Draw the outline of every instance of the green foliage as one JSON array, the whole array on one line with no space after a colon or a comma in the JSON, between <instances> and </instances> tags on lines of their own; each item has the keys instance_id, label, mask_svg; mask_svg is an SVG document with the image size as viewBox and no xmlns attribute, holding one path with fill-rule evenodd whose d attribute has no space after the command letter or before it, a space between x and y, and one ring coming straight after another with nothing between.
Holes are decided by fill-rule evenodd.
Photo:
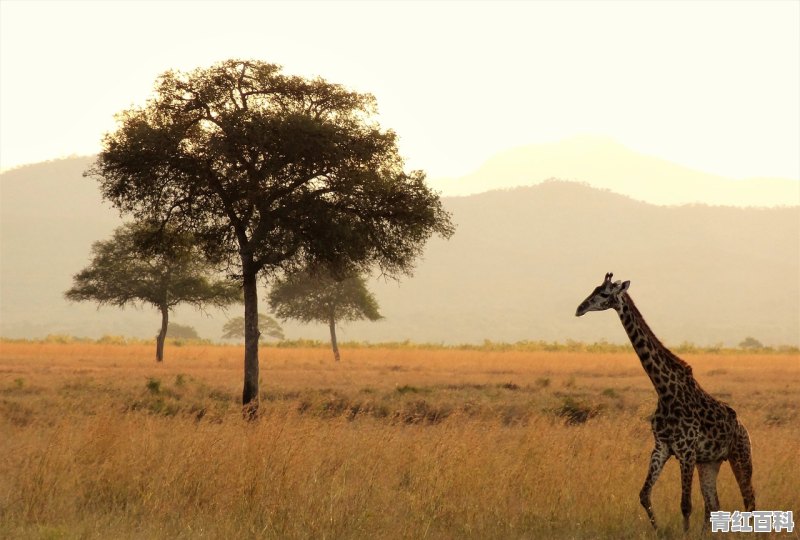
<instances>
[{"instance_id":1,"label":"green foliage","mask_svg":"<svg viewBox=\"0 0 800 540\"><path fill-rule=\"evenodd\" d=\"M284 333L279 323L272 317L268 315L259 314L259 323L258 325L260 333L259 339L262 340L268 337L273 338L279 341L284 341ZM235 317L227 321L223 328L224 333L221 339L243 339L245 335L245 322L244 317Z\"/></svg>"},{"instance_id":2,"label":"green foliage","mask_svg":"<svg viewBox=\"0 0 800 540\"><path fill-rule=\"evenodd\" d=\"M601 409L601 407L588 404L578 401L569 396L563 398L562 405L554 411L556 415L563 418L566 425L576 425L585 423L590 419L598 415Z\"/></svg>"},{"instance_id":3,"label":"green foliage","mask_svg":"<svg viewBox=\"0 0 800 540\"><path fill-rule=\"evenodd\" d=\"M673 352L680 354L692 354L697 353L701 350L693 343L687 341L683 341L683 342L673 349Z\"/></svg>"},{"instance_id":4,"label":"green foliage","mask_svg":"<svg viewBox=\"0 0 800 540\"><path fill-rule=\"evenodd\" d=\"M169 322L167 336L173 339L194 340L199 340L200 337L194 327L186 325L176 324L178 323Z\"/></svg>"},{"instance_id":5,"label":"green foliage","mask_svg":"<svg viewBox=\"0 0 800 540\"><path fill-rule=\"evenodd\" d=\"M281 341L274 345L278 348L296 349L301 348L320 348L328 346L327 344L319 340L307 339L301 339L285 340Z\"/></svg>"},{"instance_id":6,"label":"green foliage","mask_svg":"<svg viewBox=\"0 0 800 540\"><path fill-rule=\"evenodd\" d=\"M221 307L241 301L241 293L237 286L229 281L210 278L214 271L214 265L206 260L197 247L194 236L176 230L143 223L133 223L117 228L109 240L97 242L92 247L93 258L89 266L74 276L74 285L64 294L67 299L75 301L95 301L102 305L106 304L122 307L130 303L145 303L161 309L170 309L179 303L188 303L200 307L211 305Z\"/></svg>"},{"instance_id":7,"label":"green foliage","mask_svg":"<svg viewBox=\"0 0 800 540\"><path fill-rule=\"evenodd\" d=\"M68 344L81 341L81 339L69 335L61 334L48 334L43 341L47 343L51 343Z\"/></svg>"},{"instance_id":8,"label":"green foliage","mask_svg":"<svg viewBox=\"0 0 800 540\"><path fill-rule=\"evenodd\" d=\"M190 72L167 71L157 79L153 96L143 107L135 107L118 114L118 128L105 136L99 157L87 174L99 180L103 196L124 212L161 223L175 222L192 231L207 252L225 256L246 275L266 269L296 267L298 262L323 262L336 268L378 266L387 273L408 272L431 234L450 236L454 228L436 193L427 188L422 171L405 172L394 131L380 129L375 120L376 106L373 95L357 93L319 78L311 80L282 74L279 66L263 62L232 59Z\"/></svg>"},{"instance_id":9,"label":"green foliage","mask_svg":"<svg viewBox=\"0 0 800 540\"><path fill-rule=\"evenodd\" d=\"M613 388L606 388L600 393L604 396L612 398L617 398L619 397L619 393Z\"/></svg>"},{"instance_id":10,"label":"green foliage","mask_svg":"<svg viewBox=\"0 0 800 540\"><path fill-rule=\"evenodd\" d=\"M104 335L96 341L99 344L120 345L124 345L128 342L127 338L123 336L113 335Z\"/></svg>"},{"instance_id":11,"label":"green foliage","mask_svg":"<svg viewBox=\"0 0 800 540\"><path fill-rule=\"evenodd\" d=\"M412 393L416 393L420 392L420 388L410 385L404 385L396 387L395 391L401 394Z\"/></svg>"},{"instance_id":12,"label":"green foliage","mask_svg":"<svg viewBox=\"0 0 800 540\"><path fill-rule=\"evenodd\" d=\"M241 301L242 295L237 285L227 280L210 278L215 272L215 262L197 247L197 237L166 224L159 225L153 222L135 222L116 229L111 239L95 243L92 248L93 258L89 266L74 276L74 286L64 293L67 299L75 301L91 301L122 307L130 303L150 304L161 311L162 325L156 338L156 360L162 362L164 340L168 330L167 326L169 310L179 303L188 303L200 308L209 305L222 307ZM174 326L176 332L197 340L196 331Z\"/></svg>"},{"instance_id":13,"label":"green foliage","mask_svg":"<svg viewBox=\"0 0 800 540\"><path fill-rule=\"evenodd\" d=\"M739 343L739 347L743 349L754 350L759 350L765 348L763 344L758 340L752 337L746 337L743 341Z\"/></svg>"},{"instance_id":14,"label":"green foliage","mask_svg":"<svg viewBox=\"0 0 800 540\"><path fill-rule=\"evenodd\" d=\"M149 378L146 384L147 390L152 394L159 394L161 391L161 381L156 378Z\"/></svg>"},{"instance_id":15,"label":"green foliage","mask_svg":"<svg viewBox=\"0 0 800 540\"><path fill-rule=\"evenodd\" d=\"M294 319L304 322L319 322L326 323L367 319L373 321L381 319L377 302L372 293L367 290L365 279L359 275L338 280L330 274L322 271L316 272L303 271L291 274L275 281L269 295L270 306L280 319Z\"/></svg>"}]
</instances>

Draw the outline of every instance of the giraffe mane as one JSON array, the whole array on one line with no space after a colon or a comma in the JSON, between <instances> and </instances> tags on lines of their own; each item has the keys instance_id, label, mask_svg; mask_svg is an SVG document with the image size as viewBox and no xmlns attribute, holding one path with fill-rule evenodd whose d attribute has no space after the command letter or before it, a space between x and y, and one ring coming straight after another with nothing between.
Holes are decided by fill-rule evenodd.
<instances>
[{"instance_id":1,"label":"giraffe mane","mask_svg":"<svg viewBox=\"0 0 800 540\"><path fill-rule=\"evenodd\" d=\"M643 331L646 333L648 338L653 345L667 353L670 359L676 363L688 377L693 377L692 367L685 361L675 354L664 345L655 334L638 309L629 294L623 293L622 297L624 298L628 305L634 316L644 322Z\"/></svg>"}]
</instances>

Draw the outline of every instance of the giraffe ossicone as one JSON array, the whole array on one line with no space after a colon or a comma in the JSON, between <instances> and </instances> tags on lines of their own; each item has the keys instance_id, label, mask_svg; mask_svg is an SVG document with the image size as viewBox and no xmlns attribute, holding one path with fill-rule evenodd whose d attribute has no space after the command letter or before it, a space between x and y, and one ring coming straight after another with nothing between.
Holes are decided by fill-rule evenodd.
<instances>
[{"instance_id":1,"label":"giraffe ossicone","mask_svg":"<svg viewBox=\"0 0 800 540\"><path fill-rule=\"evenodd\" d=\"M656 523L650 500L652 488L668 459L674 455L680 463L682 489L681 508L684 520L684 529L688 530L691 511L691 491L694 469L698 470L706 514L705 527L710 527L709 513L720 509L715 483L722 461L729 462L741 491L746 511L753 511L755 507L755 496L752 484L752 464L750 439L747 431L731 407L708 394L694 378L691 367L662 344L649 327L628 294L629 281L612 281L613 273L608 272L602 283L577 307L576 316L581 316L590 311L615 310L640 360L658 395L658 404L651 421L655 442L646 479L640 493L640 500L654 529Z\"/></svg>"}]
</instances>

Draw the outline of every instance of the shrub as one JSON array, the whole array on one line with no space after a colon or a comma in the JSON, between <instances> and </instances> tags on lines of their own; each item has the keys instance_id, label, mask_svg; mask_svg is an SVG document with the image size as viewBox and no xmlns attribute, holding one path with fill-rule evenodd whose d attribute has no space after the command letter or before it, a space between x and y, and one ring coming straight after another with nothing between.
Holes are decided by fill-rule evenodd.
<instances>
[{"instance_id":1,"label":"shrub","mask_svg":"<svg viewBox=\"0 0 800 540\"><path fill-rule=\"evenodd\" d=\"M572 425L583 424L599 413L600 408L575 401L570 397L566 397L563 402L562 406L555 410L556 415L565 419L565 425Z\"/></svg>"},{"instance_id":2,"label":"shrub","mask_svg":"<svg viewBox=\"0 0 800 540\"><path fill-rule=\"evenodd\" d=\"M112 345L124 345L128 342L124 336L112 335L104 335L95 342L99 344Z\"/></svg>"},{"instance_id":3,"label":"shrub","mask_svg":"<svg viewBox=\"0 0 800 540\"><path fill-rule=\"evenodd\" d=\"M150 377L147 382L146 385L147 390L152 394L159 394L161 391L161 383L159 379Z\"/></svg>"}]
</instances>

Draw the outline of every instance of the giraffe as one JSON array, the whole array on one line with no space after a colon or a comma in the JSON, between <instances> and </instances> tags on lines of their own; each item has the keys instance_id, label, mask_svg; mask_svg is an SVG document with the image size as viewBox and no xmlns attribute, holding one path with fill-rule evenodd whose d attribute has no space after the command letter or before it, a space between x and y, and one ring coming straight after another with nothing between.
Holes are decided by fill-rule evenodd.
<instances>
[{"instance_id":1,"label":"giraffe","mask_svg":"<svg viewBox=\"0 0 800 540\"><path fill-rule=\"evenodd\" d=\"M704 527L710 527L709 514L720 509L716 488L716 479L722 462L728 460L741 491L746 511L753 511L755 507L755 496L751 481L752 477L751 447L748 433L731 407L713 397L700 387L692 373L692 368L663 345L649 327L627 293L631 281L612 281L613 273L607 273L603 282L577 307L576 316L581 316L587 312L613 309L617 312L644 369L654 386L658 396L658 404L651 421L655 442L646 479L638 497L653 527L657 528L650 497L652 489L667 460L674 455L680 463L682 493L681 502L684 530L688 532L691 509L691 490L695 466L698 471L705 508L706 519Z\"/></svg>"}]
</instances>

